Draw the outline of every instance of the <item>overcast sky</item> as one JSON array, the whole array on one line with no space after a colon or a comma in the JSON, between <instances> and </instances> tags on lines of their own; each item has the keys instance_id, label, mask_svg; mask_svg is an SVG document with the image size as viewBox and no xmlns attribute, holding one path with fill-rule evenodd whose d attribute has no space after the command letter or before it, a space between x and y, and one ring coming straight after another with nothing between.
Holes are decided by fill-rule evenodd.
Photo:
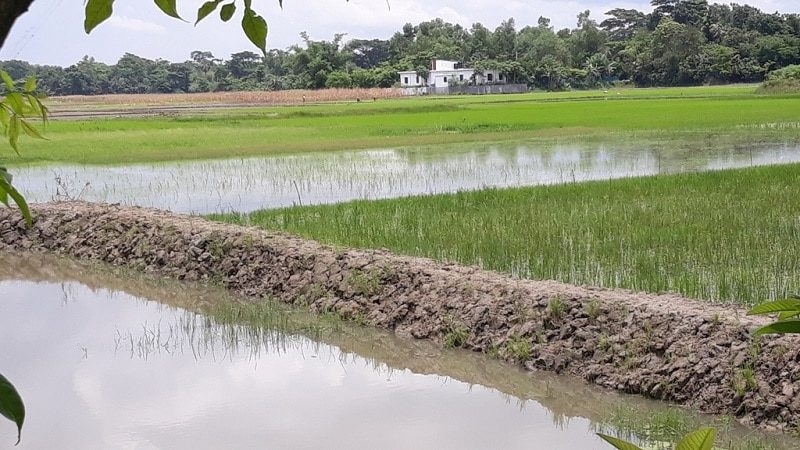
<instances>
[{"instance_id":1,"label":"overcast sky","mask_svg":"<svg viewBox=\"0 0 800 450\"><path fill-rule=\"evenodd\" d=\"M68 66L88 54L106 63L115 63L125 51L151 59L159 58L174 61L186 61L192 50L208 50L218 57L227 58L232 52L255 49L245 38L239 27L240 13L229 23L223 25L214 14L196 26L166 17L149 0L116 0L114 16L87 36L83 31L83 2L79 0L36 0L29 11L18 20L0 53L0 60L21 59L35 63ZM602 13L616 7L633 8L650 11L649 0L390 0L285 0L283 9L278 8L278 0L255 0L254 7L269 23L268 48L285 48L300 41L299 33L306 30L313 39L329 39L337 32L348 33L349 38L388 38L406 22L414 23L438 17L467 27L479 21L492 30L508 17L514 17L519 28L525 25L534 24L539 16L550 17L555 28L574 27L578 11L589 9L595 19L602 20ZM744 2L769 12L798 12L797 0L752 0ZM203 0L178 0L179 12L188 19L193 19Z\"/></svg>"}]
</instances>

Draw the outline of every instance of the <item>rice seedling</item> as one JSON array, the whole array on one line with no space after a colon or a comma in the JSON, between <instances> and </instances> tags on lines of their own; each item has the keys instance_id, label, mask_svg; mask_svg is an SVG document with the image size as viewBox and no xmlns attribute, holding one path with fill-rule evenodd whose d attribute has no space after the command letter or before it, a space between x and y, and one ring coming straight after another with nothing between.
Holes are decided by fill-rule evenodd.
<instances>
[{"instance_id":1,"label":"rice seedling","mask_svg":"<svg viewBox=\"0 0 800 450\"><path fill-rule=\"evenodd\" d=\"M507 339L504 345L506 353L517 360L522 362L527 361L530 357L532 348L530 340L522 336L512 336Z\"/></svg>"},{"instance_id":2,"label":"rice seedling","mask_svg":"<svg viewBox=\"0 0 800 450\"><path fill-rule=\"evenodd\" d=\"M624 288L652 292L678 292L694 298L750 305L800 291L800 238L800 164L734 170L511 189L491 189L473 192L260 211L247 215L221 215L214 218L231 222L247 221L268 229L282 230L332 244L364 248L386 248L399 253L480 266L526 278L558 280L575 284Z\"/></svg>"},{"instance_id":3,"label":"rice seedling","mask_svg":"<svg viewBox=\"0 0 800 450\"><path fill-rule=\"evenodd\" d=\"M469 338L469 331L467 327L448 316L444 318L443 337L443 346L446 348L459 348L464 346Z\"/></svg>"},{"instance_id":4,"label":"rice seedling","mask_svg":"<svg viewBox=\"0 0 800 450\"><path fill-rule=\"evenodd\" d=\"M25 152L19 157L4 157L0 162L6 165L51 162L106 164L249 156L506 140L512 139L634 135L669 140L682 139L689 135L712 142L723 136L749 142L764 140L798 140L798 128L779 125L797 123L800 107L796 96L764 96L751 94L752 88L731 88L655 89L629 90L611 100L600 92L553 94L536 93L513 96L408 98L372 101L302 104L302 95L327 95L351 97L362 95L349 91L337 94L324 91L313 93L241 93L205 94L213 103L191 100L187 107L150 111L147 102L185 101L193 97L148 96L141 97L79 100L102 102L71 115L69 120L53 120L46 131L50 141L24 139ZM269 105L269 96L291 96L280 102L301 103L290 106L218 107L241 95L247 104ZM121 110L117 115L103 103L144 101L139 111ZM92 107L103 112L101 120L90 115ZM54 104L54 119L59 115L58 107ZM760 124L779 124L764 129Z\"/></svg>"},{"instance_id":5,"label":"rice seedling","mask_svg":"<svg viewBox=\"0 0 800 450\"><path fill-rule=\"evenodd\" d=\"M611 409L611 413L603 420L593 425L596 431L603 433L609 433L640 444L649 449L660 450L670 450L674 448L674 443L690 432L702 426L711 426L718 429L717 448L729 450L771 450L783 447L777 441L765 433L751 432L746 435L742 430L722 418L703 418L689 411L677 408L672 408L649 411L625 405L621 405Z\"/></svg>"}]
</instances>

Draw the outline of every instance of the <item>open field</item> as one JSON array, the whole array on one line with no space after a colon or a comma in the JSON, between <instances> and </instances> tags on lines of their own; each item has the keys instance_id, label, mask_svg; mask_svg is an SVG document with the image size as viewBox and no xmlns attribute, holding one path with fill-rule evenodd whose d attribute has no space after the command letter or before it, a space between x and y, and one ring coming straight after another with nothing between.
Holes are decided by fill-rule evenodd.
<instances>
[{"instance_id":1,"label":"open field","mask_svg":"<svg viewBox=\"0 0 800 450\"><path fill-rule=\"evenodd\" d=\"M304 95L309 103L320 102L354 101L358 98L366 100L402 97L398 89L370 88L372 89L330 89L308 90L260 91L213 92L182 94L125 94L82 96L65 96L48 98L48 103L54 111L75 108L91 109L101 107L171 106L177 104L202 105L206 104L245 105L301 105ZM698 97L744 95L752 93L760 85L750 84L701 87L659 88L614 88L599 90L583 90L556 92L534 91L524 96L526 100L571 99L617 97L631 98L640 97ZM491 95L487 96L470 96L438 97L442 99L459 99L459 102L472 102L481 103L488 98L494 101L520 99L519 95Z\"/></svg>"},{"instance_id":2,"label":"open field","mask_svg":"<svg viewBox=\"0 0 800 450\"><path fill-rule=\"evenodd\" d=\"M528 139L564 140L614 136L645 136L652 139L679 140L688 137L713 140L728 139L744 142L800 140L800 96L764 96L752 94L753 86L726 87L651 89L632 89L607 93L597 91L474 97L432 97L294 106L233 108L152 117L112 118L101 120L53 120L47 131L48 141L23 140L21 157L6 153L0 163L7 165L53 162L105 164L249 156L303 152L396 147L465 142Z\"/></svg>"},{"instance_id":3,"label":"open field","mask_svg":"<svg viewBox=\"0 0 800 450\"><path fill-rule=\"evenodd\" d=\"M199 105L210 104L243 105L274 105L301 104L305 101L312 102L354 101L358 99L379 99L396 98L402 96L398 89L367 88L365 89L339 89L303 90L218 92L167 94L126 94L83 96L66 96L49 98L48 105L56 112L67 109L82 109L131 107L144 106L166 106L179 104Z\"/></svg>"},{"instance_id":4,"label":"open field","mask_svg":"<svg viewBox=\"0 0 800 450\"><path fill-rule=\"evenodd\" d=\"M211 216L218 220L257 225L268 229L283 230L327 243L364 248L387 248L395 252L481 266L535 279L552 279L584 285L621 287L652 292L676 291L694 298L750 304L800 291L800 221L800 164L760 168L571 184L543 187L497 190L374 201L361 201L325 206L291 208L240 215Z\"/></svg>"}]
</instances>

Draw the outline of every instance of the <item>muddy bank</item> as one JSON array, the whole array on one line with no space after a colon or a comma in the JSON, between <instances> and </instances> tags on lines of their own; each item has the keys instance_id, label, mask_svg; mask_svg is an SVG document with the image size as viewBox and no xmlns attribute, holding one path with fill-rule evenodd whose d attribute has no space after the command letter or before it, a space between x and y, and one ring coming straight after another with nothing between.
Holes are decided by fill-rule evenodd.
<instances>
[{"instance_id":1,"label":"muddy bank","mask_svg":"<svg viewBox=\"0 0 800 450\"><path fill-rule=\"evenodd\" d=\"M573 418L582 417L598 424L609 418L609 413L623 404L644 415L658 410L653 403L595 387L572 377L545 373L531 374L511 364L490 360L477 353L450 351L428 340L405 338L376 328L359 326L352 322L337 322L334 328L325 327L325 332L313 334L313 341L338 347L343 354L362 357L379 370L390 372L408 370L416 374L444 376L473 385L483 386L494 389L508 396L509 401L533 400L550 412L555 423L563 423ZM124 269L120 270L99 263L80 261L47 253L24 252L4 255L5 266L0 266L0 280L23 280L35 282L56 283L79 282L94 291L105 290L124 293L189 311L208 315L214 309L211 305L242 300L221 288L195 283L166 280ZM296 310L298 319L307 320L309 324L323 323L319 317ZM235 342L227 351L252 352L247 343ZM187 329L177 324L168 328L187 334L202 333L202 330ZM300 345L288 340L282 346ZM263 350L269 352L281 351L274 347Z\"/></svg>"},{"instance_id":2,"label":"muddy bank","mask_svg":"<svg viewBox=\"0 0 800 450\"><path fill-rule=\"evenodd\" d=\"M520 362L529 369L571 374L601 386L684 404L705 412L735 415L740 421L767 428L794 429L800 419L800 340L793 337L766 338L754 343L749 332L766 321L745 316L741 309L706 305L673 295L650 295L626 291L578 287L550 281L517 280L497 273L375 251L337 249L290 236L147 209L83 203L60 203L34 206L36 224L28 231L17 214L7 209L0 210L0 249L23 249L51 251L86 260L102 261L176 279L211 282L253 298L268 296L288 303L305 304L318 311L335 311L345 317L391 330L401 335L430 339Z\"/></svg>"}]
</instances>

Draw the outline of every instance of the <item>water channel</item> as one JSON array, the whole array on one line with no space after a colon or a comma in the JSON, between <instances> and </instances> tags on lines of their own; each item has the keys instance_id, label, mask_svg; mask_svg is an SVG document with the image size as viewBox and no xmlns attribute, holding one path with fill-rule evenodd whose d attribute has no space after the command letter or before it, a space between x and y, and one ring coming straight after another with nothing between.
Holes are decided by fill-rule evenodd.
<instances>
[{"instance_id":1,"label":"water channel","mask_svg":"<svg viewBox=\"0 0 800 450\"><path fill-rule=\"evenodd\" d=\"M784 143L738 145L704 141L676 143L619 140L593 143L544 143L540 142L474 143L432 147L302 154L298 155L109 166L49 165L13 168L18 187L30 201L39 202L69 198L154 207L187 213L241 212L305 204L331 203L359 199L375 199L479 189L489 187L527 186L661 174L800 162L800 145Z\"/></svg>"}]
</instances>

